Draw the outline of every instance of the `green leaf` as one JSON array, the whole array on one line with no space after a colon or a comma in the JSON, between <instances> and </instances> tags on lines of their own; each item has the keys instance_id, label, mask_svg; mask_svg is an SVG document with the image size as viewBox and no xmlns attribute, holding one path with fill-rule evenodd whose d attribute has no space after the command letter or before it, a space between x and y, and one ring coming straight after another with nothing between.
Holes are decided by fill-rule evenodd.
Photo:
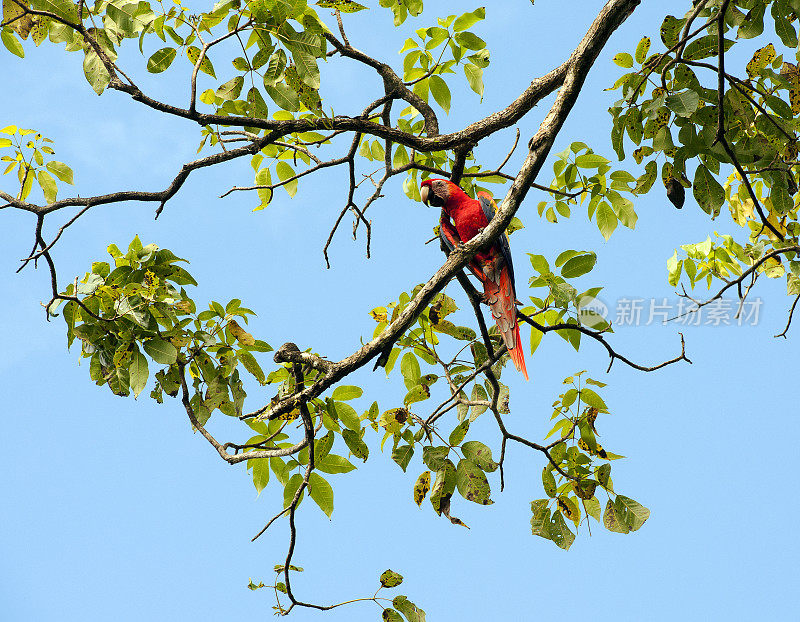
<instances>
[{"instance_id":1,"label":"green leaf","mask_svg":"<svg viewBox=\"0 0 800 622\"><path fill-rule=\"evenodd\" d=\"M30 4L31 8L49 12L54 14L74 24L78 22L77 5L69 0L31 0Z\"/></svg>"},{"instance_id":2,"label":"green leaf","mask_svg":"<svg viewBox=\"0 0 800 622\"><path fill-rule=\"evenodd\" d=\"M637 531L646 521L650 515L649 509L643 506L636 501L623 495L617 495L614 506L617 518L621 520L631 531Z\"/></svg>"},{"instance_id":3,"label":"green leaf","mask_svg":"<svg viewBox=\"0 0 800 622\"><path fill-rule=\"evenodd\" d=\"M626 534L629 533L630 529L616 512L615 505L609 498L603 517L603 523L609 531Z\"/></svg>"},{"instance_id":4,"label":"green leaf","mask_svg":"<svg viewBox=\"0 0 800 622\"><path fill-rule=\"evenodd\" d=\"M265 458L248 460L248 468L252 468L252 474L253 482L258 494L268 485L270 474L270 465L269 460Z\"/></svg>"},{"instance_id":5,"label":"green leaf","mask_svg":"<svg viewBox=\"0 0 800 622\"><path fill-rule=\"evenodd\" d=\"M368 8L352 0L321 0L315 5L325 8L333 8L338 10L342 13L351 13L365 10Z\"/></svg>"},{"instance_id":6,"label":"green leaf","mask_svg":"<svg viewBox=\"0 0 800 622\"><path fill-rule=\"evenodd\" d=\"M590 272L594 267L598 258L594 252L590 252L570 258L561 269L561 273L564 278L576 278Z\"/></svg>"},{"instance_id":7,"label":"green leaf","mask_svg":"<svg viewBox=\"0 0 800 622\"><path fill-rule=\"evenodd\" d=\"M147 71L151 73L160 73L166 70L172 63L176 57L178 51L174 48L166 47L156 51L147 61Z\"/></svg>"},{"instance_id":8,"label":"green leaf","mask_svg":"<svg viewBox=\"0 0 800 622\"><path fill-rule=\"evenodd\" d=\"M217 88L216 93L217 96L223 99L232 101L237 99L241 93L245 79L241 76L236 76L219 87Z\"/></svg>"},{"instance_id":9,"label":"green leaf","mask_svg":"<svg viewBox=\"0 0 800 622\"><path fill-rule=\"evenodd\" d=\"M610 238L617 226L618 222L616 215L610 205L604 201L599 204L595 214L596 223L601 233L606 240Z\"/></svg>"},{"instance_id":10,"label":"green leaf","mask_svg":"<svg viewBox=\"0 0 800 622\"><path fill-rule=\"evenodd\" d=\"M237 352L237 358L243 365L248 372L255 377L258 382L262 385L266 385L266 377L264 372L252 354L248 351L242 349Z\"/></svg>"},{"instance_id":11,"label":"green leaf","mask_svg":"<svg viewBox=\"0 0 800 622\"><path fill-rule=\"evenodd\" d=\"M107 381L110 389L116 395L125 397L129 395L129 370L125 367L115 367L110 370L110 375Z\"/></svg>"},{"instance_id":12,"label":"green leaf","mask_svg":"<svg viewBox=\"0 0 800 622\"><path fill-rule=\"evenodd\" d=\"M319 471L329 474L335 474L346 473L356 469L356 468L350 461L343 457L333 454L329 454L314 464Z\"/></svg>"},{"instance_id":13,"label":"green leaf","mask_svg":"<svg viewBox=\"0 0 800 622\"><path fill-rule=\"evenodd\" d=\"M631 54L625 52L621 52L616 54L612 59L614 63L624 68L632 68L634 63Z\"/></svg>"},{"instance_id":14,"label":"green leaf","mask_svg":"<svg viewBox=\"0 0 800 622\"><path fill-rule=\"evenodd\" d=\"M579 430L581 439L586 445L591 452L596 452L598 447L595 435L590 425L586 422L582 422L579 426Z\"/></svg>"},{"instance_id":15,"label":"green leaf","mask_svg":"<svg viewBox=\"0 0 800 622\"><path fill-rule=\"evenodd\" d=\"M439 471L444 467L445 461L449 452L449 448L445 446L434 447L430 446L425 446L423 449L423 462L433 471Z\"/></svg>"},{"instance_id":16,"label":"green leaf","mask_svg":"<svg viewBox=\"0 0 800 622\"><path fill-rule=\"evenodd\" d=\"M395 610L391 608L385 608L382 613L382 620L385 622L404 622L402 616Z\"/></svg>"},{"instance_id":17,"label":"green leaf","mask_svg":"<svg viewBox=\"0 0 800 622\"><path fill-rule=\"evenodd\" d=\"M448 459L444 459L440 468L436 470L436 478L431 490L429 498L434 511L440 516L443 509L443 505L448 502L455 488L456 482L456 469L452 462ZM423 452L423 459L425 459L425 452ZM426 463L430 468L430 463Z\"/></svg>"},{"instance_id":18,"label":"green leaf","mask_svg":"<svg viewBox=\"0 0 800 622\"><path fill-rule=\"evenodd\" d=\"M56 200L57 192L57 186L51 175L46 170L39 170L38 175L38 181L47 203L52 203Z\"/></svg>"},{"instance_id":19,"label":"green leaf","mask_svg":"<svg viewBox=\"0 0 800 622\"><path fill-rule=\"evenodd\" d=\"M602 520L602 511L601 506L599 500L594 497L583 500L584 509L586 510L587 515L591 516L600 523Z\"/></svg>"},{"instance_id":20,"label":"green leaf","mask_svg":"<svg viewBox=\"0 0 800 622\"><path fill-rule=\"evenodd\" d=\"M332 448L335 439L333 432L330 431L320 439L316 439L314 443L314 453L315 465L327 456Z\"/></svg>"},{"instance_id":21,"label":"green leaf","mask_svg":"<svg viewBox=\"0 0 800 622\"><path fill-rule=\"evenodd\" d=\"M393 588L399 586L403 581L403 576L398 573L388 569L380 575L379 580L383 588Z\"/></svg>"},{"instance_id":22,"label":"green leaf","mask_svg":"<svg viewBox=\"0 0 800 622\"><path fill-rule=\"evenodd\" d=\"M580 397L583 403L589 406L596 408L602 412L607 412L607 407L605 403L595 391L584 387L580 392Z\"/></svg>"},{"instance_id":23,"label":"green leaf","mask_svg":"<svg viewBox=\"0 0 800 622\"><path fill-rule=\"evenodd\" d=\"M60 180L71 185L73 184L73 171L69 166L61 162L53 160L46 164L46 168Z\"/></svg>"},{"instance_id":24,"label":"green leaf","mask_svg":"<svg viewBox=\"0 0 800 622\"><path fill-rule=\"evenodd\" d=\"M148 377L148 366L146 358L137 350L134 351L129 367L130 388L133 393L135 398L144 390Z\"/></svg>"},{"instance_id":25,"label":"green leaf","mask_svg":"<svg viewBox=\"0 0 800 622\"><path fill-rule=\"evenodd\" d=\"M486 392L482 385L476 383L473 388L470 401L478 402L483 401L488 401L488 397ZM471 407L469 421L473 421L488 409L488 405L475 404Z\"/></svg>"},{"instance_id":26,"label":"green leaf","mask_svg":"<svg viewBox=\"0 0 800 622\"><path fill-rule=\"evenodd\" d=\"M361 431L361 421L356 411L349 404L342 402L334 402L336 413L340 421L348 428L356 432Z\"/></svg>"},{"instance_id":27,"label":"green leaf","mask_svg":"<svg viewBox=\"0 0 800 622\"><path fill-rule=\"evenodd\" d=\"M670 48L677 44L680 37L680 32L685 22L685 19L680 19L668 14L665 18L660 29L660 34L662 41L667 48Z\"/></svg>"},{"instance_id":28,"label":"green leaf","mask_svg":"<svg viewBox=\"0 0 800 622\"><path fill-rule=\"evenodd\" d=\"M339 401L345 401L359 398L363 395L363 391L359 386L345 385L336 387L332 394L332 399Z\"/></svg>"},{"instance_id":29,"label":"green leaf","mask_svg":"<svg viewBox=\"0 0 800 622\"><path fill-rule=\"evenodd\" d=\"M344 440L351 452L354 456L361 459L366 462L369 455L369 448L355 431L348 429L344 429L341 433Z\"/></svg>"},{"instance_id":30,"label":"green leaf","mask_svg":"<svg viewBox=\"0 0 800 622\"><path fill-rule=\"evenodd\" d=\"M325 514L330 518L334 507L334 500L333 489L327 481L315 472L312 472L309 477L308 486L310 496Z\"/></svg>"},{"instance_id":31,"label":"green leaf","mask_svg":"<svg viewBox=\"0 0 800 622\"><path fill-rule=\"evenodd\" d=\"M270 58L267 69L263 74L264 85L275 86L282 77L284 73L287 63L287 58L285 53L282 49L278 49Z\"/></svg>"},{"instance_id":32,"label":"green leaf","mask_svg":"<svg viewBox=\"0 0 800 622\"><path fill-rule=\"evenodd\" d=\"M273 473L275 473L277 480L285 487L290 478L290 472L282 458L278 457L273 457L269 459L270 467Z\"/></svg>"},{"instance_id":33,"label":"green leaf","mask_svg":"<svg viewBox=\"0 0 800 622\"><path fill-rule=\"evenodd\" d=\"M634 194L646 194L652 187L658 175L658 167L655 160L650 160L645 167L645 173L637 179L637 184L634 190Z\"/></svg>"},{"instance_id":34,"label":"green leaf","mask_svg":"<svg viewBox=\"0 0 800 622\"><path fill-rule=\"evenodd\" d=\"M476 334L473 329L466 327L460 327L456 326L451 322L447 320L443 320L433 326L437 332L441 332L449 335L459 340L467 341L471 341L476 338Z\"/></svg>"},{"instance_id":35,"label":"green leaf","mask_svg":"<svg viewBox=\"0 0 800 622\"><path fill-rule=\"evenodd\" d=\"M461 46L470 50L477 51L482 50L486 48L486 42L472 32L460 32L455 35L455 41Z\"/></svg>"},{"instance_id":36,"label":"green leaf","mask_svg":"<svg viewBox=\"0 0 800 622\"><path fill-rule=\"evenodd\" d=\"M773 209L780 217L786 214L794 208L794 202L792 197L784 186L777 186L773 188L769 198Z\"/></svg>"},{"instance_id":37,"label":"green leaf","mask_svg":"<svg viewBox=\"0 0 800 622\"><path fill-rule=\"evenodd\" d=\"M785 46L792 48L798 48L798 39L796 30L792 23L786 17L776 18L775 21L775 31L778 35Z\"/></svg>"},{"instance_id":38,"label":"green leaf","mask_svg":"<svg viewBox=\"0 0 800 622\"><path fill-rule=\"evenodd\" d=\"M407 406L411 404L426 400L430 397L430 388L424 384L416 384L406 395L404 399L404 405Z\"/></svg>"},{"instance_id":39,"label":"green leaf","mask_svg":"<svg viewBox=\"0 0 800 622\"><path fill-rule=\"evenodd\" d=\"M415 384L419 381L421 374L419 363L415 355L411 352L407 352L402 358L401 363L401 373L407 381L411 381Z\"/></svg>"},{"instance_id":40,"label":"green leaf","mask_svg":"<svg viewBox=\"0 0 800 622\"><path fill-rule=\"evenodd\" d=\"M548 467L544 467L542 474L542 479L544 490L547 495L552 498L556 496L556 492L557 488L556 483L554 476L552 472Z\"/></svg>"},{"instance_id":41,"label":"green leaf","mask_svg":"<svg viewBox=\"0 0 800 622\"><path fill-rule=\"evenodd\" d=\"M531 524L533 534L547 539L551 539L549 530L550 524L550 511L547 498L531 502L532 515Z\"/></svg>"},{"instance_id":42,"label":"green leaf","mask_svg":"<svg viewBox=\"0 0 800 622\"><path fill-rule=\"evenodd\" d=\"M530 343L530 348L531 354L535 353L539 346L543 338L544 333L532 326L531 332Z\"/></svg>"},{"instance_id":43,"label":"green leaf","mask_svg":"<svg viewBox=\"0 0 800 622\"><path fill-rule=\"evenodd\" d=\"M669 95L665 101L666 106L677 115L683 117L687 117L693 114L698 108L700 100L699 94L693 90L686 90Z\"/></svg>"},{"instance_id":44,"label":"green leaf","mask_svg":"<svg viewBox=\"0 0 800 622\"><path fill-rule=\"evenodd\" d=\"M711 215L717 214L724 202L725 196L725 191L705 165L701 164L696 169L693 186L693 193L695 198L702 209L707 213Z\"/></svg>"},{"instance_id":45,"label":"green leaf","mask_svg":"<svg viewBox=\"0 0 800 622\"><path fill-rule=\"evenodd\" d=\"M295 196L300 181L296 179L291 179L295 176L295 172L289 164L283 161L278 161L276 165L276 172L279 178L282 182L286 182L283 186L289 195L291 197Z\"/></svg>"},{"instance_id":46,"label":"green leaf","mask_svg":"<svg viewBox=\"0 0 800 622\"><path fill-rule=\"evenodd\" d=\"M203 58L198 69L216 79L215 71L211 62L207 55L203 55ZM185 52L191 63L195 65L200 57L201 50L195 46L189 46ZM183 41L175 41L179 45L183 45Z\"/></svg>"},{"instance_id":47,"label":"green leaf","mask_svg":"<svg viewBox=\"0 0 800 622\"><path fill-rule=\"evenodd\" d=\"M175 363L177 359L178 351L176 347L172 344L159 338L154 338L144 342L143 347L146 353L152 357L155 362L160 364L171 365Z\"/></svg>"},{"instance_id":48,"label":"green leaf","mask_svg":"<svg viewBox=\"0 0 800 622\"><path fill-rule=\"evenodd\" d=\"M472 64L464 64L464 72L469 85L472 90L482 97L484 92L483 75L483 69Z\"/></svg>"},{"instance_id":49,"label":"green leaf","mask_svg":"<svg viewBox=\"0 0 800 622\"><path fill-rule=\"evenodd\" d=\"M410 601L403 595L399 595L392 600L393 607L402 613L409 622L425 622L426 618L425 612Z\"/></svg>"},{"instance_id":50,"label":"green leaf","mask_svg":"<svg viewBox=\"0 0 800 622\"><path fill-rule=\"evenodd\" d=\"M471 461L466 459L463 459L459 461L456 471L456 485L459 492L465 499L483 505L489 505L493 503L490 497L490 486L483 471L479 468Z\"/></svg>"},{"instance_id":51,"label":"green leaf","mask_svg":"<svg viewBox=\"0 0 800 622\"><path fill-rule=\"evenodd\" d=\"M583 154L576 157L575 162L576 165L581 168L597 168L610 162L608 159L598 154Z\"/></svg>"},{"instance_id":52,"label":"green leaf","mask_svg":"<svg viewBox=\"0 0 800 622\"><path fill-rule=\"evenodd\" d=\"M575 539L575 535L571 531L564 520L563 515L559 512L555 512L550 521L549 530L549 537L555 544L566 551L570 548Z\"/></svg>"},{"instance_id":53,"label":"green leaf","mask_svg":"<svg viewBox=\"0 0 800 622\"><path fill-rule=\"evenodd\" d=\"M497 469L499 465L493 461L491 449L484 444L478 441L466 441L461 446L461 450L465 458L469 460L486 472L493 472Z\"/></svg>"},{"instance_id":54,"label":"green leaf","mask_svg":"<svg viewBox=\"0 0 800 622\"><path fill-rule=\"evenodd\" d=\"M638 44L635 51L635 59L637 63L643 63L647 58L648 53L651 45L651 41L649 37L643 37Z\"/></svg>"},{"instance_id":55,"label":"green leaf","mask_svg":"<svg viewBox=\"0 0 800 622\"><path fill-rule=\"evenodd\" d=\"M14 54L21 58L24 58L24 50L21 43L14 35L11 30L7 30L4 28L0 33L0 39L5 47L13 54ZM10 0L4 0L7 2Z\"/></svg>"},{"instance_id":56,"label":"green leaf","mask_svg":"<svg viewBox=\"0 0 800 622\"><path fill-rule=\"evenodd\" d=\"M430 77L429 82L430 90L436 102L448 113L451 105L451 94L449 88L444 80L439 75L434 75Z\"/></svg>"},{"instance_id":57,"label":"green leaf","mask_svg":"<svg viewBox=\"0 0 800 622\"><path fill-rule=\"evenodd\" d=\"M454 428L454 429L449 436L448 442L450 446L458 446L462 442L466 435L470 424L469 420L465 420Z\"/></svg>"},{"instance_id":58,"label":"green leaf","mask_svg":"<svg viewBox=\"0 0 800 622\"><path fill-rule=\"evenodd\" d=\"M284 508L288 508L291 504L297 491L302 484L303 478L300 474L294 473L284 487Z\"/></svg>"},{"instance_id":59,"label":"green leaf","mask_svg":"<svg viewBox=\"0 0 800 622\"><path fill-rule=\"evenodd\" d=\"M84 58L83 67L85 77L95 92L99 95L103 93L110 81L110 76L98 55L92 50L88 50Z\"/></svg>"},{"instance_id":60,"label":"green leaf","mask_svg":"<svg viewBox=\"0 0 800 622\"><path fill-rule=\"evenodd\" d=\"M483 20L485 17L485 8L481 7L472 12L463 14L456 19L453 25L454 32L459 32L469 28L479 21Z\"/></svg>"},{"instance_id":61,"label":"green leaf","mask_svg":"<svg viewBox=\"0 0 800 622\"><path fill-rule=\"evenodd\" d=\"M683 56L686 59L695 61L718 55L718 47L717 34L712 35L706 35L690 42L686 47ZM726 52L734 43L732 40L724 39L724 48Z\"/></svg>"},{"instance_id":62,"label":"green leaf","mask_svg":"<svg viewBox=\"0 0 800 622\"><path fill-rule=\"evenodd\" d=\"M401 445L394 448L392 452L392 458L401 468L405 472L414 452L413 446L409 445Z\"/></svg>"}]
</instances>

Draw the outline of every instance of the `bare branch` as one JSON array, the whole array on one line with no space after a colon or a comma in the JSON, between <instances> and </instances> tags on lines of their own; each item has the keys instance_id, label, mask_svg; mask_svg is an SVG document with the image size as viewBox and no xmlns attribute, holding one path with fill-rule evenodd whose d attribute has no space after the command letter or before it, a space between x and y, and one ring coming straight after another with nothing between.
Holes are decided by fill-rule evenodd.
<instances>
[{"instance_id":1,"label":"bare branch","mask_svg":"<svg viewBox=\"0 0 800 622\"><path fill-rule=\"evenodd\" d=\"M685 312L666 321L669 321L680 318L695 312L716 300L721 299L725 292L736 286L740 294L740 298L745 297L741 292L741 284L750 276L754 277L759 267L768 260L787 253L800 253L800 245L792 245L770 251L754 262L752 266L745 271L735 279L729 281L712 297L704 301L695 300L684 291L680 296L690 300L696 304L696 308Z\"/></svg>"},{"instance_id":2,"label":"bare branch","mask_svg":"<svg viewBox=\"0 0 800 622\"><path fill-rule=\"evenodd\" d=\"M0 196L15 208L41 215L45 215L65 207L76 206L93 207L105 204L128 201L156 202L160 204L156 212L156 217L160 214L167 202L177 193L191 173L196 170L229 161L243 156L255 154L264 146L272 141L278 134L272 133L248 145L222 153L215 154L184 164L180 171L166 189L156 192L134 191L124 191L92 197L77 197L60 200L47 205L41 206L19 200L0 190Z\"/></svg>"},{"instance_id":3,"label":"bare branch","mask_svg":"<svg viewBox=\"0 0 800 622\"><path fill-rule=\"evenodd\" d=\"M786 335L791 325L793 317L793 314L800 298L800 293L795 298L791 306L786 326L784 330L779 334L775 335L776 338L779 337L787 338Z\"/></svg>"}]
</instances>

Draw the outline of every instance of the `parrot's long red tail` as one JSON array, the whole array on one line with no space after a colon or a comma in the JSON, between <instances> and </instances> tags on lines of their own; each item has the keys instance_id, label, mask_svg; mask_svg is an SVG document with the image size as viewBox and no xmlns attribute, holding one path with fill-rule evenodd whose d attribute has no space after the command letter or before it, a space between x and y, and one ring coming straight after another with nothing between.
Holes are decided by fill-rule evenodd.
<instances>
[{"instance_id":1,"label":"parrot's long red tail","mask_svg":"<svg viewBox=\"0 0 800 622\"><path fill-rule=\"evenodd\" d=\"M486 274L483 280L485 297L505 343L508 349L510 357L518 371L522 372L527 381L528 377L516 314L515 295L513 285L508 270L504 267L496 274Z\"/></svg>"},{"instance_id":2,"label":"parrot's long red tail","mask_svg":"<svg viewBox=\"0 0 800 622\"><path fill-rule=\"evenodd\" d=\"M515 347L513 349L509 349L509 354L517 370L521 371L526 380L529 380L525 362L524 353L521 343L519 326L517 324L514 328Z\"/></svg>"}]
</instances>

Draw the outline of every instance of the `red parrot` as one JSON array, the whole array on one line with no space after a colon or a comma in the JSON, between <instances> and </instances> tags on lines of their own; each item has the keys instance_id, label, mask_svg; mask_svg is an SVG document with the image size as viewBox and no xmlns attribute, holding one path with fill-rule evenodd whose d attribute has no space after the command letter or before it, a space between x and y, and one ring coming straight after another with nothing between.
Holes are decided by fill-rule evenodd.
<instances>
[{"instance_id":1,"label":"red parrot","mask_svg":"<svg viewBox=\"0 0 800 622\"><path fill-rule=\"evenodd\" d=\"M485 301L489 304L490 308L515 367L528 379L516 313L516 299L512 259L507 235L503 233L489 249L476 253L468 266L483 284ZM424 204L442 208L440 223L440 236L445 245L451 250L460 244L469 241L486 227L496 212L496 206L491 196L484 192L478 192L478 200L470 198L459 186L445 179L427 179L421 183L421 197Z\"/></svg>"}]
</instances>

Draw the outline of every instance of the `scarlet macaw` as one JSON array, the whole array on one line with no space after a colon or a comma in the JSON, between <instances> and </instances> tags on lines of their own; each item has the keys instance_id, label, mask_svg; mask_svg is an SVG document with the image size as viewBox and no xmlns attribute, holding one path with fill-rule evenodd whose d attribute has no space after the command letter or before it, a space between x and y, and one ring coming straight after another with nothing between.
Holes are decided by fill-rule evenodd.
<instances>
[{"instance_id":1,"label":"scarlet macaw","mask_svg":"<svg viewBox=\"0 0 800 622\"><path fill-rule=\"evenodd\" d=\"M516 300L512 259L507 235L503 233L489 249L476 253L468 266L484 285L484 297L490 308L515 367L528 379L516 313ZM484 192L478 192L478 200L472 199L457 185L445 179L426 179L421 184L421 197L424 204L442 208L440 223L440 236L445 245L451 250L460 244L468 241L484 229L495 214L496 206L491 196Z\"/></svg>"}]
</instances>

